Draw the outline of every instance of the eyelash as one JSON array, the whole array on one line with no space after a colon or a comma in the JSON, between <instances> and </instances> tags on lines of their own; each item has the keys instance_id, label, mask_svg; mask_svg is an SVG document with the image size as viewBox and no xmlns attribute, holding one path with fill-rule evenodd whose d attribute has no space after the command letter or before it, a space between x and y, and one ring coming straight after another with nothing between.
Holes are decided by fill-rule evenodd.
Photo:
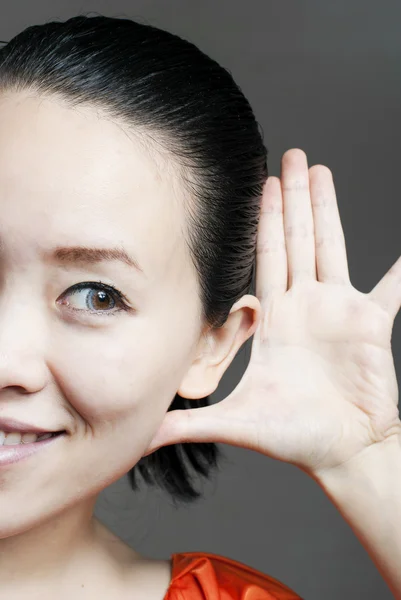
<instances>
[{"instance_id":1,"label":"eyelash","mask_svg":"<svg viewBox=\"0 0 401 600\"><path fill-rule=\"evenodd\" d=\"M101 281L95 282L90 281L86 282L81 282L70 287L63 293L62 298L66 296L80 291L83 289L92 289L105 292L111 296L116 301L122 306L119 310L112 312L112 309L99 311L80 309L68 306L68 310L76 312L88 312L93 315L104 315L111 316L120 311L129 311L133 309L127 305L128 301L125 295L118 289L112 286L106 284Z\"/></svg>"}]
</instances>

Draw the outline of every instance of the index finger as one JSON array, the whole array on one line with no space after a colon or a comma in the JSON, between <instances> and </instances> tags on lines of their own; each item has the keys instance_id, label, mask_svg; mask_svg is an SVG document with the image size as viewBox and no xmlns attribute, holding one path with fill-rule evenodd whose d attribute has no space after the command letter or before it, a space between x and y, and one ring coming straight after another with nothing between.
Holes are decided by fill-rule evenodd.
<instances>
[{"instance_id":1,"label":"index finger","mask_svg":"<svg viewBox=\"0 0 401 600\"><path fill-rule=\"evenodd\" d=\"M256 246L256 294L261 303L270 297L272 293L285 293L287 289L287 282L288 276L286 247L284 233L283 210L283 202L280 178L271 175L266 181L263 191Z\"/></svg>"}]
</instances>

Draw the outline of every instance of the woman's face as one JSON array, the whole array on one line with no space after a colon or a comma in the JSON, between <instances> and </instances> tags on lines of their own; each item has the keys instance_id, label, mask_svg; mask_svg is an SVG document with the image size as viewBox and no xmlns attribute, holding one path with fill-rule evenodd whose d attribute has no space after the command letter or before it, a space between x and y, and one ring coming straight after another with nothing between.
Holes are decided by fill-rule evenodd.
<instances>
[{"instance_id":1,"label":"woman's face","mask_svg":"<svg viewBox=\"0 0 401 600\"><path fill-rule=\"evenodd\" d=\"M68 434L24 460L0 468L0 538L23 531L78 501L93 495L127 472L142 456L163 419L169 405L193 361L200 334L200 304L196 277L184 239L184 205L169 170L162 174L140 144L121 127L88 108L70 109L58 101L23 93L2 95L0 108L0 418L13 418L51 431L66 430ZM138 262L143 272L123 259L101 259L97 254L74 251L72 247L123 249L132 260ZM121 290L126 300L120 300L117 293L97 289L98 281ZM79 290L71 287L84 282L90 282Z\"/></svg>"}]
</instances>

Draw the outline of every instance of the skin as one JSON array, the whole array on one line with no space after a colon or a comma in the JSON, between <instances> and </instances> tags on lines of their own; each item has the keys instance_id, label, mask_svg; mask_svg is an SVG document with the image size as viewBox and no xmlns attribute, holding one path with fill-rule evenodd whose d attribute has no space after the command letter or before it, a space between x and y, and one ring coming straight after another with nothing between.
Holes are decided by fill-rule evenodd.
<instances>
[{"instance_id":1,"label":"skin","mask_svg":"<svg viewBox=\"0 0 401 600\"><path fill-rule=\"evenodd\" d=\"M0 578L3 597L12 598L89 598L108 590L108 597L163 599L171 578L171 562L147 559L113 535L92 515L98 493L126 473L145 454L176 392L193 399L212 393L240 347L254 333L260 318L260 304L255 296L247 295L234 305L225 326L219 330L208 330L201 321L197 277L185 241L184 190L180 184L178 169L171 158L159 156L157 161L127 129L92 107L69 108L60 98L38 96L33 92L2 92L0 103L1 292L0 297L0 417L16 418L50 430L66 429L68 435L32 457L9 466L0 466ZM142 265L144 275L120 261L63 263L43 256L57 246L84 246L96 247L122 246ZM72 294L70 287L78 283L100 281L122 290L132 310L123 311L117 296L107 296L102 309L93 286Z\"/></svg>"}]
</instances>

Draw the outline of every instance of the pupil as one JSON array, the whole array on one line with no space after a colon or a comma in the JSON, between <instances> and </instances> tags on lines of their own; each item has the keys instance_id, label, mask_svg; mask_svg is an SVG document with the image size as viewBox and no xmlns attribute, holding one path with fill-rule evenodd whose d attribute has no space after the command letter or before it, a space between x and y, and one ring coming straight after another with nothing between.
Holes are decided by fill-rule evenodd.
<instances>
[{"instance_id":1,"label":"pupil","mask_svg":"<svg viewBox=\"0 0 401 600\"><path fill-rule=\"evenodd\" d=\"M105 302L107 305L107 297L110 295L106 292L101 290L97 290L96 293L96 301L99 301L101 309L105 307ZM95 307L95 311L97 309L96 305Z\"/></svg>"}]
</instances>

